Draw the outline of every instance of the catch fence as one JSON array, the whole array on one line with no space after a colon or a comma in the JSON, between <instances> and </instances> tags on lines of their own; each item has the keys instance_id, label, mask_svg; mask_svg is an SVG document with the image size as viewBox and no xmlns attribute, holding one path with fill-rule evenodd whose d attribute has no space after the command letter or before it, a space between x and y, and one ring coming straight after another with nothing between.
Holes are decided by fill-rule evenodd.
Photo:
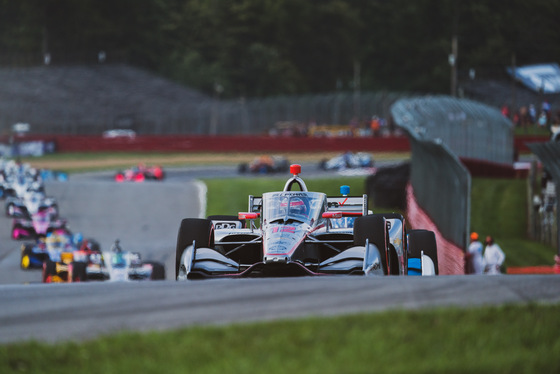
<instances>
[{"instance_id":1,"label":"catch fence","mask_svg":"<svg viewBox=\"0 0 560 374\"><path fill-rule=\"evenodd\" d=\"M512 122L501 114L497 109L474 101L443 96L427 96L415 98L402 99L395 103L391 109L396 122L410 134L418 139L429 140L440 139L457 157L487 161L500 164L513 164L514 158L514 139Z\"/></svg>"},{"instance_id":2,"label":"catch fence","mask_svg":"<svg viewBox=\"0 0 560 374\"><path fill-rule=\"evenodd\" d=\"M533 153L537 155L544 167L543 179L540 190L533 190L530 192L535 202L533 207L535 210L532 216L535 237L544 243L555 246L560 256L560 230L558 230L558 222L560 222L560 212L558 209L558 202L560 198L560 190L558 187L560 184L560 142L550 142L529 144L529 147Z\"/></svg>"},{"instance_id":3,"label":"catch fence","mask_svg":"<svg viewBox=\"0 0 560 374\"><path fill-rule=\"evenodd\" d=\"M417 217L424 224L432 224L435 231L443 237L437 241L445 247L437 250L446 265L449 274L464 271L463 253L467 250L469 242L471 194L471 175L459 158L474 159L502 165L513 165L513 134L511 122L502 116L498 110L469 100L446 97L432 97L431 96L398 100L391 109L395 122L408 133L412 151L411 162L411 196L409 209L421 210L423 214L409 213L409 219Z\"/></svg>"}]
</instances>

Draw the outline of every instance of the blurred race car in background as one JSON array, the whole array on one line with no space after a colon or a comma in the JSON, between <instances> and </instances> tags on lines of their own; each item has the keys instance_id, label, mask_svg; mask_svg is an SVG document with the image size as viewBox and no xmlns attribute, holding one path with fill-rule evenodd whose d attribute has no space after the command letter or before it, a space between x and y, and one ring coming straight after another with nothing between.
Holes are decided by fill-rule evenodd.
<instances>
[{"instance_id":1,"label":"blurred race car in background","mask_svg":"<svg viewBox=\"0 0 560 374\"><path fill-rule=\"evenodd\" d=\"M40 177L43 182L50 181L55 181L64 182L68 181L69 178L68 173L62 171L46 169L40 169L39 171Z\"/></svg>"},{"instance_id":2,"label":"blurred race car in background","mask_svg":"<svg viewBox=\"0 0 560 374\"><path fill-rule=\"evenodd\" d=\"M46 244L48 256L43 265L43 282L47 283L58 282L112 281L153 280L165 280L165 270L163 264L156 262L142 262L141 258L139 253L123 251L117 240L110 251L101 251L98 245L86 240L78 247L70 243L66 236L57 236L47 237Z\"/></svg>"},{"instance_id":3,"label":"blurred race car in background","mask_svg":"<svg viewBox=\"0 0 560 374\"><path fill-rule=\"evenodd\" d=\"M290 168L293 177L287 181L282 191L265 193L261 197L249 196L249 212L241 212L236 216L212 216L207 219L185 218L181 222L176 245L176 279L181 280L219 277L267 277L339 274L369 276L396 275L438 275L437 243L433 232L426 230L407 230L403 216L395 213L373 214L369 211L367 195L350 197L348 188L341 189L342 196L330 197L320 192L309 192L304 182L299 176L302 167L293 164Z\"/></svg>"},{"instance_id":4,"label":"blurred race car in background","mask_svg":"<svg viewBox=\"0 0 560 374\"><path fill-rule=\"evenodd\" d=\"M319 164L319 168L323 170L339 170L365 168L373 168L374 164L374 160L372 156L368 153L362 152L355 153L348 152L336 156L330 159L325 159L321 160Z\"/></svg>"},{"instance_id":5,"label":"blurred race car in background","mask_svg":"<svg viewBox=\"0 0 560 374\"><path fill-rule=\"evenodd\" d=\"M289 161L285 157L276 155L271 156L267 155L263 155L256 158L249 163L243 163L239 164L238 168L238 172L243 174L244 173L266 174L273 173L287 173L289 170Z\"/></svg>"},{"instance_id":6,"label":"blurred race car in background","mask_svg":"<svg viewBox=\"0 0 560 374\"><path fill-rule=\"evenodd\" d=\"M165 280L165 269L163 264L153 261L142 261L140 253L137 252L125 251L121 248L119 240L116 240L110 251L102 252L103 267L102 272L106 280L115 281L150 280Z\"/></svg>"},{"instance_id":7,"label":"blurred race car in background","mask_svg":"<svg viewBox=\"0 0 560 374\"><path fill-rule=\"evenodd\" d=\"M146 180L155 180L160 181L165 178L165 172L161 166L147 166L141 163L138 166L127 169L123 171L118 171L115 175L114 179L118 182L132 181L135 182L142 182Z\"/></svg>"},{"instance_id":8,"label":"blurred race car in background","mask_svg":"<svg viewBox=\"0 0 560 374\"><path fill-rule=\"evenodd\" d=\"M28 192L45 192L44 185L41 181L26 178L25 176L19 176L14 178L8 179L3 183L2 188L2 195L4 198L15 197L22 197Z\"/></svg>"},{"instance_id":9,"label":"blurred race car in background","mask_svg":"<svg viewBox=\"0 0 560 374\"><path fill-rule=\"evenodd\" d=\"M82 233L71 234L67 231L56 231L47 235L47 237L41 237L32 242L23 243L20 248L21 255L20 266L23 270L34 269L42 269L45 262L50 259L50 253L54 254L52 258L58 258L60 252L64 249L68 251L75 251L79 249L88 249L95 252L99 252L99 243L93 239L83 239Z\"/></svg>"},{"instance_id":10,"label":"blurred race car in background","mask_svg":"<svg viewBox=\"0 0 560 374\"><path fill-rule=\"evenodd\" d=\"M13 197L19 197L29 190L44 191L44 187L37 169L32 168L29 164L11 160L3 160L0 163L0 198Z\"/></svg>"},{"instance_id":11,"label":"blurred race car in background","mask_svg":"<svg viewBox=\"0 0 560 374\"><path fill-rule=\"evenodd\" d=\"M13 219L11 234L12 238L16 240L23 239L36 239L41 237L45 237L50 233L55 232L68 233L67 220L58 218L58 213L51 208L47 208L43 210L40 210L36 213L25 216L17 217Z\"/></svg>"},{"instance_id":12,"label":"blurred race car in background","mask_svg":"<svg viewBox=\"0 0 560 374\"><path fill-rule=\"evenodd\" d=\"M6 200L6 215L10 217L28 217L39 212L40 211L49 210L54 217L58 216L58 207L55 198L46 197L44 193L31 190L24 193L23 196L17 197L8 197Z\"/></svg>"},{"instance_id":13,"label":"blurred race car in background","mask_svg":"<svg viewBox=\"0 0 560 374\"><path fill-rule=\"evenodd\" d=\"M97 278L95 276L91 277L90 272L95 274L95 270L99 268L99 264L102 256L97 243L92 240L84 240L77 239L69 234L59 233L54 233L46 236L44 248L42 268L43 269L42 280L45 283L82 282ZM28 248L22 247L22 269L27 262L26 255L29 255L29 263L34 265L39 261L40 248ZM33 249L39 253L33 252Z\"/></svg>"}]
</instances>

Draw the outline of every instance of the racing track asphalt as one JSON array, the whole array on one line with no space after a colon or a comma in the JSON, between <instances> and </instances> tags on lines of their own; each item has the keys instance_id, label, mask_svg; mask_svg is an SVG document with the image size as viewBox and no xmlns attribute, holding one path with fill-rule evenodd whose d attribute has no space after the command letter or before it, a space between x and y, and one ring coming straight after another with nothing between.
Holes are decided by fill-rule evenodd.
<instances>
[{"instance_id":1,"label":"racing track asphalt","mask_svg":"<svg viewBox=\"0 0 560 374\"><path fill-rule=\"evenodd\" d=\"M411 309L444 306L467 307L508 303L545 302L560 303L560 277L553 275L450 276L422 278L412 277L370 278L340 277L219 280L197 281L184 283L174 281L113 283L109 282L94 282L78 284L40 284L40 270L22 271L19 267L19 244L9 238L10 221L2 216L0 225L0 343L34 339L50 342L87 339L121 330L161 330L201 324L223 324L238 322L384 310L392 308ZM119 238L123 247L140 252L144 258L165 262L168 278L173 276L175 242L180 221L184 217L200 216L203 209L199 202L200 186L193 178L235 176L235 168L211 167L210 168L169 170L167 181L138 184L115 184L110 173L94 173L72 176L68 183L55 182L47 184L47 192L59 200L61 215L67 218L72 229L98 239L104 249L108 249L115 239Z\"/></svg>"},{"instance_id":2,"label":"racing track asphalt","mask_svg":"<svg viewBox=\"0 0 560 374\"><path fill-rule=\"evenodd\" d=\"M89 339L123 330L142 331L174 329L187 326L210 324L221 324L359 313L395 309L413 309L449 306L470 307L510 303L545 302L560 303L560 277L551 275L500 275L496 276L389 277L338 277L208 280L184 282L167 281L151 282L102 283L10 285L0 286L0 344L31 339L49 342Z\"/></svg>"}]
</instances>

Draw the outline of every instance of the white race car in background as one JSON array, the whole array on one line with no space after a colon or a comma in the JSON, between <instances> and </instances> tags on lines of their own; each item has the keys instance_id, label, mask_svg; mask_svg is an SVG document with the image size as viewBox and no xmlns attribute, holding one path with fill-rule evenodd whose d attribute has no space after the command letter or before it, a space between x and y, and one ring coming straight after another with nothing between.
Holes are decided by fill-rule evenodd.
<instances>
[{"instance_id":1,"label":"white race car in background","mask_svg":"<svg viewBox=\"0 0 560 374\"><path fill-rule=\"evenodd\" d=\"M88 277L113 281L152 280L165 280L165 270L164 265L158 262L150 261L142 261L140 253L122 250L119 240L116 240L110 251L103 251L98 261L100 267L94 268L92 267L88 268Z\"/></svg>"},{"instance_id":2,"label":"white race car in background","mask_svg":"<svg viewBox=\"0 0 560 374\"><path fill-rule=\"evenodd\" d=\"M37 213L41 210L49 209L55 219L58 215L58 207L55 199L51 197L47 197L44 193L33 190L25 191L22 196L14 197L8 197L6 200L6 215L10 217L28 217Z\"/></svg>"},{"instance_id":3,"label":"white race car in background","mask_svg":"<svg viewBox=\"0 0 560 374\"><path fill-rule=\"evenodd\" d=\"M372 169L374 166L374 159L369 153L361 152L354 153L350 152L347 152L336 156L330 159L324 159L320 161L319 165L318 165L320 169L325 170L341 171L349 169Z\"/></svg>"}]
</instances>

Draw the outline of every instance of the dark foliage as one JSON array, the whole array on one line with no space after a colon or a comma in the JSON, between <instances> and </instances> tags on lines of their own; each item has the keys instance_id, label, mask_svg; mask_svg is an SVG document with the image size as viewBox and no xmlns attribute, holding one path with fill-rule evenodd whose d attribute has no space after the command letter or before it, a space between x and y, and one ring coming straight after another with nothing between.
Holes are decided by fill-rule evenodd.
<instances>
[{"instance_id":1,"label":"dark foliage","mask_svg":"<svg viewBox=\"0 0 560 374\"><path fill-rule=\"evenodd\" d=\"M519 65L560 60L560 28L558 20L560 2L545 0L454 1L450 0L208 0L80 0L0 0L0 64L4 66L25 66L42 64L46 53L50 54L52 64L97 63L100 51L105 51L107 63L122 62L149 69L204 92L225 97L246 97L331 92L338 90L351 90L358 85L362 90L399 90L444 93L449 91L451 41L454 34L458 39L458 70L465 72L472 68L479 74L501 74L513 60Z\"/></svg>"}]
</instances>

